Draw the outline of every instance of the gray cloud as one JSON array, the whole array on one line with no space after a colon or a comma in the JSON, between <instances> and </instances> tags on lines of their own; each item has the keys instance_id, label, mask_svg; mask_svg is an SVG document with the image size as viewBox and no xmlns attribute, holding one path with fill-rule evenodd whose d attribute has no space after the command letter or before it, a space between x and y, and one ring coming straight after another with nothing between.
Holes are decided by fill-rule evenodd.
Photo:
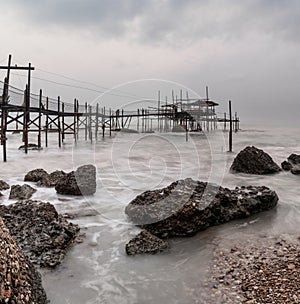
<instances>
[{"instance_id":1,"label":"gray cloud","mask_svg":"<svg viewBox=\"0 0 300 304\"><path fill-rule=\"evenodd\" d=\"M25 22L32 22L40 27L47 26L62 27L69 30L89 31L96 36L113 37L130 37L144 43L158 44L162 43L172 45L184 43L188 44L206 38L216 37L223 39L234 39L242 37L248 33L254 32L266 35L272 35L280 39L298 40L300 24L300 0L246 0L242 1L234 0L213 0L209 1L199 0L110 0L54 0L34 1L10 0L2 4L3 9L12 10L18 14L20 18L26 18Z\"/></svg>"}]
</instances>

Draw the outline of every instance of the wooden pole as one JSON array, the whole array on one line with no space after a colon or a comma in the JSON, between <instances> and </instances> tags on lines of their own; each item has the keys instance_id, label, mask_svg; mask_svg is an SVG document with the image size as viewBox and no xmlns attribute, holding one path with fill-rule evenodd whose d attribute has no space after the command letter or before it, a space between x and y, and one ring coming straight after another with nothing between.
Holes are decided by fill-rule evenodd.
<instances>
[{"instance_id":1,"label":"wooden pole","mask_svg":"<svg viewBox=\"0 0 300 304\"><path fill-rule=\"evenodd\" d=\"M85 124L85 140L87 140L88 128L88 111L87 104L85 101L85 120L84 118Z\"/></svg>"},{"instance_id":2,"label":"wooden pole","mask_svg":"<svg viewBox=\"0 0 300 304\"><path fill-rule=\"evenodd\" d=\"M97 141L98 136L99 120L99 105L97 102L96 109L96 118L95 133L95 140Z\"/></svg>"},{"instance_id":3,"label":"wooden pole","mask_svg":"<svg viewBox=\"0 0 300 304\"><path fill-rule=\"evenodd\" d=\"M74 135L74 139L75 143L77 143L76 128L76 116L77 110L76 103L76 99L74 99L73 112L73 125Z\"/></svg>"},{"instance_id":4,"label":"wooden pole","mask_svg":"<svg viewBox=\"0 0 300 304\"><path fill-rule=\"evenodd\" d=\"M229 100L229 113L230 123L229 138L229 152L232 152L232 115L231 100Z\"/></svg>"},{"instance_id":5,"label":"wooden pole","mask_svg":"<svg viewBox=\"0 0 300 304\"><path fill-rule=\"evenodd\" d=\"M58 96L57 109L57 119L58 135L58 143L60 149L61 147L62 142L61 131L60 115L60 96Z\"/></svg>"},{"instance_id":6,"label":"wooden pole","mask_svg":"<svg viewBox=\"0 0 300 304\"><path fill-rule=\"evenodd\" d=\"M112 111L110 107L109 111L110 119L109 130L109 134L110 138L112 134L112 119L111 114L112 116Z\"/></svg>"},{"instance_id":7,"label":"wooden pole","mask_svg":"<svg viewBox=\"0 0 300 304\"><path fill-rule=\"evenodd\" d=\"M39 110L38 127L38 148L41 148L41 127L42 129L41 123L42 111L41 113L42 109L42 91L40 88L39 97Z\"/></svg>"},{"instance_id":8,"label":"wooden pole","mask_svg":"<svg viewBox=\"0 0 300 304\"><path fill-rule=\"evenodd\" d=\"M65 109L64 102L62 102L62 142L64 142L65 136L65 115L64 117Z\"/></svg>"},{"instance_id":9,"label":"wooden pole","mask_svg":"<svg viewBox=\"0 0 300 304\"><path fill-rule=\"evenodd\" d=\"M45 131L45 146L48 147L48 131L49 117L48 113L49 105L49 99L50 98L46 97L46 116Z\"/></svg>"}]
</instances>

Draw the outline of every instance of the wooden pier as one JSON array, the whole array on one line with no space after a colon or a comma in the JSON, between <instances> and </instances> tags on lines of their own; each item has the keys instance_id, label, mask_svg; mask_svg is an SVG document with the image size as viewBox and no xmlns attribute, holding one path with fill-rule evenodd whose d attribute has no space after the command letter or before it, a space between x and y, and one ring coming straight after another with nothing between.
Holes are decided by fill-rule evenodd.
<instances>
[{"instance_id":1,"label":"wooden pier","mask_svg":"<svg viewBox=\"0 0 300 304\"><path fill-rule=\"evenodd\" d=\"M179 98L172 93L171 103L163 102L159 91L157 101L157 107L150 107L130 111L122 109L112 110L98 105L82 104L76 99L72 102L66 103L58 97L54 99L43 95L42 89L38 94L31 93L31 73L34 69L30 63L26 66L13 66L11 62L12 58L10 54L7 66L0 66L0 69L8 70L4 82L0 81L0 117L1 121L0 138L3 154L3 161L7 162L7 132L22 132L22 140L25 153L28 153L29 145L29 134L36 134L36 143L37 149L42 148L43 143L47 148L49 143L49 133L57 133L57 145L61 147L68 134L76 142L80 139L79 134L82 130L84 134L84 140L92 142L106 135L111 136L113 132L123 131L148 133L157 132L185 132L188 140L188 132L209 132L215 130L221 125L225 129L238 131L240 121L236 112L234 117L225 113L219 118L215 109L219 104L209 99L207 87L206 89L206 98L200 99L190 99L187 92L185 99L181 90ZM28 77L26 86L24 90L14 87L10 85L10 70L22 70L27 72Z\"/></svg>"}]
</instances>

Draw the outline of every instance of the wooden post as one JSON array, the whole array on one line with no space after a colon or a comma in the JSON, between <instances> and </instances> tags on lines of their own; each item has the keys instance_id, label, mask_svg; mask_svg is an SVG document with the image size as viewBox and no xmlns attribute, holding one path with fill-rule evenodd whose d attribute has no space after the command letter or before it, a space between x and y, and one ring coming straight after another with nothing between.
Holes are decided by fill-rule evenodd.
<instances>
[{"instance_id":1,"label":"wooden post","mask_svg":"<svg viewBox=\"0 0 300 304\"><path fill-rule=\"evenodd\" d=\"M91 143L93 142L92 127L92 107L93 106L89 105L89 138Z\"/></svg>"},{"instance_id":2,"label":"wooden post","mask_svg":"<svg viewBox=\"0 0 300 304\"><path fill-rule=\"evenodd\" d=\"M38 148L41 148L41 128L42 128L41 124L42 108L42 91L40 88L39 97L39 110L38 127Z\"/></svg>"},{"instance_id":3,"label":"wooden post","mask_svg":"<svg viewBox=\"0 0 300 304\"><path fill-rule=\"evenodd\" d=\"M229 115L230 123L229 138L229 152L232 152L232 113L231 104L231 100L229 100Z\"/></svg>"},{"instance_id":4,"label":"wooden post","mask_svg":"<svg viewBox=\"0 0 300 304\"><path fill-rule=\"evenodd\" d=\"M46 99L46 116L45 131L45 146L48 147L48 131L49 117L48 113L49 105L49 100L47 96Z\"/></svg>"},{"instance_id":5,"label":"wooden post","mask_svg":"<svg viewBox=\"0 0 300 304\"><path fill-rule=\"evenodd\" d=\"M238 130L238 126L237 117L237 112L235 112L235 132L239 131Z\"/></svg>"},{"instance_id":6,"label":"wooden post","mask_svg":"<svg viewBox=\"0 0 300 304\"><path fill-rule=\"evenodd\" d=\"M95 140L97 141L98 136L99 120L99 105L97 102L96 109L96 117L95 121L96 119L95 132Z\"/></svg>"},{"instance_id":7,"label":"wooden post","mask_svg":"<svg viewBox=\"0 0 300 304\"><path fill-rule=\"evenodd\" d=\"M64 115L65 111L64 102L62 102L62 142L64 142L65 136L65 117Z\"/></svg>"},{"instance_id":8,"label":"wooden post","mask_svg":"<svg viewBox=\"0 0 300 304\"><path fill-rule=\"evenodd\" d=\"M224 130L226 130L226 112L224 112Z\"/></svg>"},{"instance_id":9,"label":"wooden post","mask_svg":"<svg viewBox=\"0 0 300 304\"><path fill-rule=\"evenodd\" d=\"M88 130L88 110L87 106L88 108L86 101L85 104L85 120L84 118L85 124L85 140L87 140Z\"/></svg>"},{"instance_id":10,"label":"wooden post","mask_svg":"<svg viewBox=\"0 0 300 304\"><path fill-rule=\"evenodd\" d=\"M112 114L112 111L110 107L109 112L110 118L109 131L109 135L111 138L112 126L112 116L111 118Z\"/></svg>"},{"instance_id":11,"label":"wooden post","mask_svg":"<svg viewBox=\"0 0 300 304\"><path fill-rule=\"evenodd\" d=\"M60 115L60 96L58 96L57 111L57 119L58 135L58 143L60 149L61 147L62 142L61 131Z\"/></svg>"},{"instance_id":12,"label":"wooden post","mask_svg":"<svg viewBox=\"0 0 300 304\"><path fill-rule=\"evenodd\" d=\"M160 132L160 89L158 92L158 115L157 119L158 125L158 132Z\"/></svg>"},{"instance_id":13,"label":"wooden post","mask_svg":"<svg viewBox=\"0 0 300 304\"><path fill-rule=\"evenodd\" d=\"M139 111L141 110L137 109L137 130L139 133Z\"/></svg>"},{"instance_id":14,"label":"wooden post","mask_svg":"<svg viewBox=\"0 0 300 304\"><path fill-rule=\"evenodd\" d=\"M77 110L76 103L76 99L74 99L73 110L73 125L74 135L74 139L75 143L77 143L76 128L76 116Z\"/></svg>"},{"instance_id":15,"label":"wooden post","mask_svg":"<svg viewBox=\"0 0 300 304\"><path fill-rule=\"evenodd\" d=\"M79 108L80 110L79 106L79 102L80 101L76 100L76 113L77 111L76 116L76 129L77 131L76 130L77 141L79 138L79 129L80 131L79 126Z\"/></svg>"}]
</instances>

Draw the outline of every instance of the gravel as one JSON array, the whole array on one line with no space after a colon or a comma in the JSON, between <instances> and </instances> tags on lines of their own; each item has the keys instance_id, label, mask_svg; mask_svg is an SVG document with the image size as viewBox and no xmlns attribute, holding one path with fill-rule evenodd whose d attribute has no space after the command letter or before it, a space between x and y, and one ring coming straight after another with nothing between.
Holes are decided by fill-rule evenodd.
<instances>
[{"instance_id":1,"label":"gravel","mask_svg":"<svg viewBox=\"0 0 300 304\"><path fill-rule=\"evenodd\" d=\"M211 292L207 293L206 303L225 303L238 304L242 303L251 304L261 304L266 303L287 304L291 303L296 304L300 303L300 242L299 238L288 236L280 237L269 237L249 239L238 243L227 244L224 242L218 246L214 254L214 261L211 270L211 278L208 284L207 284Z\"/></svg>"}]
</instances>

